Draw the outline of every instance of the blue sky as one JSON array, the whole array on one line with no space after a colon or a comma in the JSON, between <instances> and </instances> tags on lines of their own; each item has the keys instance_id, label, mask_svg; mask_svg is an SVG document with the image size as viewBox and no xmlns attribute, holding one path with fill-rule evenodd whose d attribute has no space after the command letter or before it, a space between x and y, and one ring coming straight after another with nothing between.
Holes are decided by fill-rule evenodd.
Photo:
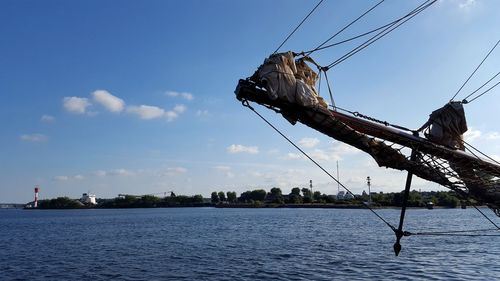
<instances>
[{"instance_id":1,"label":"blue sky","mask_svg":"<svg viewBox=\"0 0 500 281\"><path fill-rule=\"evenodd\" d=\"M77 197L88 190L100 197L113 197L120 193L141 194L158 193L172 190L179 194L201 194L208 197L211 191L217 190L241 192L250 189L280 187L287 193L294 186L305 187L312 178L316 189L328 194L336 193L338 187L254 115L235 100L233 92L238 80L251 74L316 3L316 1L192 1L4 1L0 2L0 122L0 202L25 202L31 200L33 187L40 184L42 198L61 196ZM442 0L399 29L330 71L329 75L338 105L414 129L425 122L430 112L447 102L500 36L498 32L500 1ZM301 125L292 126L279 116L263 108L257 109L334 173L337 160L340 165L340 180L355 192L365 190L365 176L371 176L374 191L397 191L402 189L405 173L378 168L371 158ZM326 1L281 50L303 51L313 48L371 6L375 1ZM500 155L500 126L497 115L500 95L494 91L466 106L469 128L467 139L483 151L495 157ZM420 1L388 1L337 38L344 39L391 21L418 5ZM500 51L495 51L458 97L463 97L499 71ZM314 58L324 66L355 46L353 44L316 53ZM436 184L416 180L414 187L424 190L439 189Z\"/></svg>"}]
</instances>

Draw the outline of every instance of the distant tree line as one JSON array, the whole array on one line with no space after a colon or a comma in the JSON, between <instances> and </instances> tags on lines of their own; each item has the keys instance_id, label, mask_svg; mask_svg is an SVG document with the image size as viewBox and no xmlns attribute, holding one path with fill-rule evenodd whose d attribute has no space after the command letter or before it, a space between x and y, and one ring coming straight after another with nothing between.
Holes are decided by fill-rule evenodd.
<instances>
[{"instance_id":1,"label":"distant tree line","mask_svg":"<svg viewBox=\"0 0 500 281\"><path fill-rule=\"evenodd\" d=\"M58 198L42 200L38 201L38 208L43 209L68 209L85 208L86 206L77 200L74 200L67 197L56 197Z\"/></svg>"},{"instance_id":2,"label":"distant tree line","mask_svg":"<svg viewBox=\"0 0 500 281\"><path fill-rule=\"evenodd\" d=\"M127 195L123 197L118 197L113 199L103 200L99 203L98 207L103 208L146 208L169 207L189 207L204 206L204 200L202 195L187 196L181 195L174 196L170 196L162 198L151 195L137 196Z\"/></svg>"},{"instance_id":3,"label":"distant tree line","mask_svg":"<svg viewBox=\"0 0 500 281\"><path fill-rule=\"evenodd\" d=\"M268 193L263 189L258 189L242 192L238 198L236 192L229 192L215 191L211 193L211 202L214 204L297 204L311 203L332 204L361 204L370 200L370 196L363 191L363 195L354 195L352 199L337 199L337 196L323 194L316 190L313 194L309 188L303 188L295 187L291 189L290 193L284 195L280 188L272 187ZM428 202L432 202L435 206L452 207L456 207L462 203L456 194L452 191L441 191L421 192L414 190L409 193L407 206L412 207L424 207ZM402 206L403 200L403 192L383 193L371 193L371 199L373 205L380 206Z\"/></svg>"},{"instance_id":4,"label":"distant tree line","mask_svg":"<svg viewBox=\"0 0 500 281\"><path fill-rule=\"evenodd\" d=\"M93 205L85 204L75 199L71 199L67 197L58 197L54 199L40 200L38 203L38 208L43 209L66 209L89 208L145 208L168 207L196 207L211 206L211 203L206 203L202 195L187 196L171 194L173 195L171 196L161 198L151 195L138 196L128 195L111 199L97 199L97 205Z\"/></svg>"}]
</instances>

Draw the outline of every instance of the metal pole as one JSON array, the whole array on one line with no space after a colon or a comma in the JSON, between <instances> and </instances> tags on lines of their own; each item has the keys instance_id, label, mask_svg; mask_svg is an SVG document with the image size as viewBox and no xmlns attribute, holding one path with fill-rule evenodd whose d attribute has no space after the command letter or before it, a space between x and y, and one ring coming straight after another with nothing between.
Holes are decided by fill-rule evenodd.
<instances>
[{"instance_id":1,"label":"metal pole","mask_svg":"<svg viewBox=\"0 0 500 281\"><path fill-rule=\"evenodd\" d=\"M371 179L368 175L367 180L367 182L369 193L368 192L369 198L369 204L371 205L372 202L371 197L371 191L370 186L371 188L371 183L370 181Z\"/></svg>"},{"instance_id":2,"label":"metal pole","mask_svg":"<svg viewBox=\"0 0 500 281\"><path fill-rule=\"evenodd\" d=\"M340 190L340 186L339 182L340 182L339 174L339 170L338 159L337 162L337 177L338 183L337 181L338 189L337 195L339 194Z\"/></svg>"},{"instance_id":3,"label":"metal pole","mask_svg":"<svg viewBox=\"0 0 500 281\"><path fill-rule=\"evenodd\" d=\"M313 189L312 180L310 180L310 184L311 196L311 201L312 203L314 198L313 195Z\"/></svg>"}]
</instances>

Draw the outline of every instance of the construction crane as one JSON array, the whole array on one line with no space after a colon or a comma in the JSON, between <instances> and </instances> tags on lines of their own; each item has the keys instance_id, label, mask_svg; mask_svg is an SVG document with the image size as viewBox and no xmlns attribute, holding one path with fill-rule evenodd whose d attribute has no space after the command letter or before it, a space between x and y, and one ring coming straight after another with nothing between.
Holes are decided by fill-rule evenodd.
<instances>
[{"instance_id":1,"label":"construction crane","mask_svg":"<svg viewBox=\"0 0 500 281\"><path fill-rule=\"evenodd\" d=\"M170 197L174 197L176 196L174 192L172 191L165 191L163 192L153 193L141 195L125 194L118 194L118 197L122 197L123 198L127 196L131 197L140 198L144 196L154 196L163 195L163 197L167 197L167 194L170 193Z\"/></svg>"}]
</instances>

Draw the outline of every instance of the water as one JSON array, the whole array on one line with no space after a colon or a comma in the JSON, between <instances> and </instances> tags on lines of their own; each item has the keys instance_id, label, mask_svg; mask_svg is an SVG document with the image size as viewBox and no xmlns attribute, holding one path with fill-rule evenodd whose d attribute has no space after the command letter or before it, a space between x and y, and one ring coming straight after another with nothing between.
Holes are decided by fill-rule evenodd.
<instances>
[{"instance_id":1,"label":"water","mask_svg":"<svg viewBox=\"0 0 500 281\"><path fill-rule=\"evenodd\" d=\"M317 209L240 209L181 208L175 209L75 210L28 211L24 210L0 210L0 280L397 280L500 280L500 237L414 236L403 238L403 249L399 257L395 257L392 250L394 236L391 230L367 210ZM473 209L439 209L433 210L409 210L407 217L409 231L425 231L490 228L490 224ZM395 224L398 220L399 210L379 210L383 217ZM484 210L497 224L500 220L493 216L491 211Z\"/></svg>"}]
</instances>

